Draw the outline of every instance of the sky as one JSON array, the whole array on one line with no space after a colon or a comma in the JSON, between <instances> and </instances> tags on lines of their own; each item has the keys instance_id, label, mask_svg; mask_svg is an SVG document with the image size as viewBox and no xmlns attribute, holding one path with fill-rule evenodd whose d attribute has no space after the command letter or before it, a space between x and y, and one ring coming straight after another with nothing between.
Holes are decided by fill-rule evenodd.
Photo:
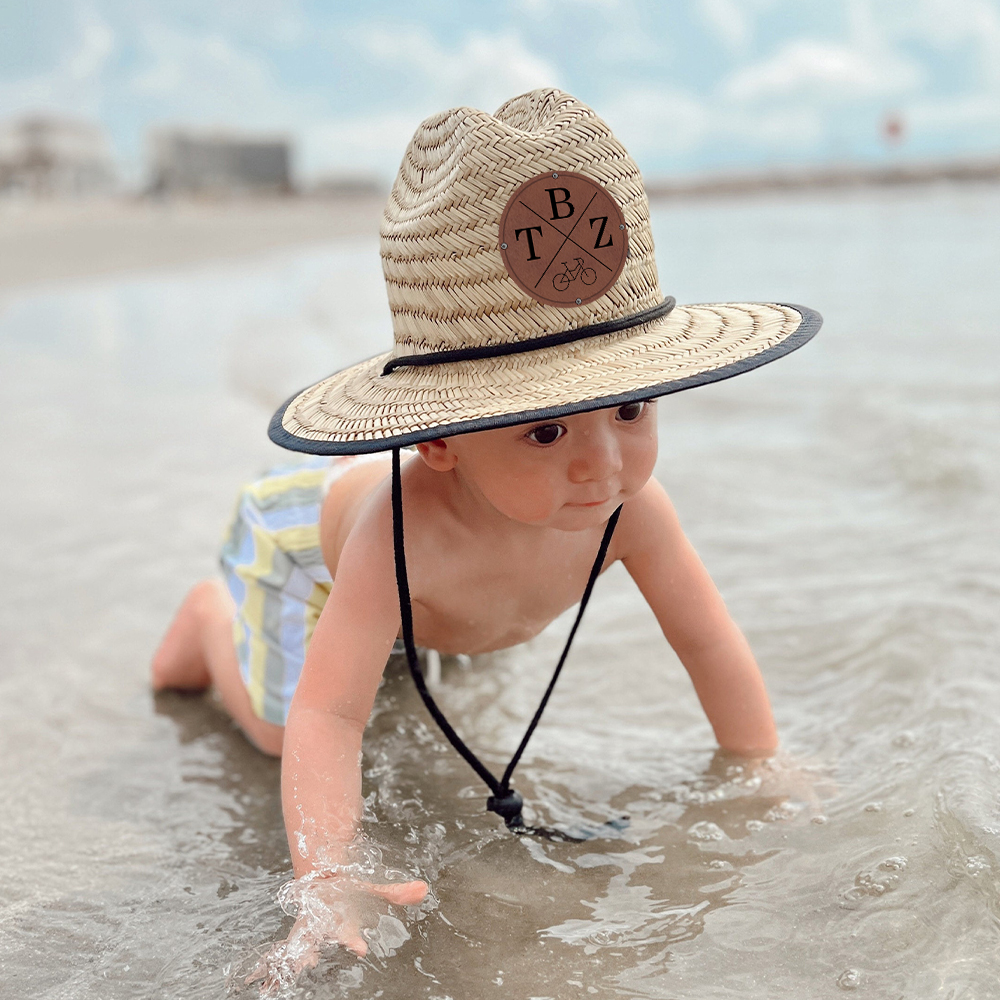
<instances>
[{"instance_id":1,"label":"sky","mask_svg":"<svg viewBox=\"0 0 1000 1000\"><path fill-rule=\"evenodd\" d=\"M99 121L106 129L122 178L142 182L148 128L175 125L284 133L294 140L296 174L307 182L327 175L375 173L391 182L410 136L423 117L460 104L493 112L505 99L535 87L558 86L590 104L611 126L648 177L753 171L833 162L942 159L1000 154L1000 0L445 0L351 3L311 0L0 0L0 120L43 110ZM902 142L887 143L882 125L892 115L903 123Z\"/></svg>"}]
</instances>

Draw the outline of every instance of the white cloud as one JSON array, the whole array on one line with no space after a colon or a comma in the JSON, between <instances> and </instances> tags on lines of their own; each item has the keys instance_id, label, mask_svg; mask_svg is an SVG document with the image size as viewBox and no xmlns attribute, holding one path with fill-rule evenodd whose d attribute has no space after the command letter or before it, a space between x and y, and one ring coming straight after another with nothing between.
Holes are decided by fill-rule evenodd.
<instances>
[{"instance_id":1,"label":"white cloud","mask_svg":"<svg viewBox=\"0 0 1000 1000\"><path fill-rule=\"evenodd\" d=\"M652 176L656 174L656 168L643 168L647 159L663 162L665 156L675 163L686 162L701 149L713 144L738 142L741 147L765 152L768 157L810 153L822 145L826 136L822 114L809 105L764 106L759 108L744 108L716 100L700 100L693 94L671 89L646 88L603 107L604 116L644 172Z\"/></svg>"},{"instance_id":2,"label":"white cloud","mask_svg":"<svg viewBox=\"0 0 1000 1000\"><path fill-rule=\"evenodd\" d=\"M581 7L603 8L609 10L613 10L622 6L622 0L518 0L517 6L526 12L538 15L549 15L553 13L561 13L574 6Z\"/></svg>"},{"instance_id":3,"label":"white cloud","mask_svg":"<svg viewBox=\"0 0 1000 1000\"><path fill-rule=\"evenodd\" d=\"M359 38L371 56L398 69L409 69L418 77L421 94L435 110L449 105L466 104L491 112L509 98L538 87L559 85L559 74L554 66L527 48L515 32L507 31L494 34L472 33L453 50L440 45L427 29L420 27L402 29L368 28Z\"/></svg>"},{"instance_id":4,"label":"white cloud","mask_svg":"<svg viewBox=\"0 0 1000 1000\"><path fill-rule=\"evenodd\" d=\"M698 9L702 18L731 51L740 51L746 48L752 36L753 25L747 11L734 0L699 0Z\"/></svg>"},{"instance_id":5,"label":"white cloud","mask_svg":"<svg viewBox=\"0 0 1000 1000\"><path fill-rule=\"evenodd\" d=\"M366 29L358 35L358 41L376 62L406 73L411 81L405 103L413 110L338 117L326 116L308 122L302 130L303 143L300 161L304 176L335 171L356 172L375 171L390 181L419 122L429 114L450 106L468 105L491 113L508 98L538 87L560 85L555 68L529 50L514 32L472 33L452 49L438 43L426 29L412 27L405 30Z\"/></svg>"},{"instance_id":6,"label":"white cloud","mask_svg":"<svg viewBox=\"0 0 1000 1000\"><path fill-rule=\"evenodd\" d=\"M645 153L662 152L665 148L675 152L687 152L700 145L712 128L711 113L708 106L689 93L674 89L649 87L644 89L631 88L627 94L602 104L600 112L612 129L634 158L641 160Z\"/></svg>"},{"instance_id":7,"label":"white cloud","mask_svg":"<svg viewBox=\"0 0 1000 1000\"><path fill-rule=\"evenodd\" d=\"M529 50L514 32L472 33L453 48L439 44L427 29L415 27L390 31L372 26L357 33L356 41L377 63L406 74L411 81L402 102L404 109L378 113L316 116L302 125L301 172L307 177L338 171L361 173L372 170L390 181L419 122L427 115L450 106L467 105L491 112L510 97L538 87L559 85L558 75L553 66Z\"/></svg>"},{"instance_id":8,"label":"white cloud","mask_svg":"<svg viewBox=\"0 0 1000 1000\"><path fill-rule=\"evenodd\" d=\"M1000 15L994 5L985 0L920 0L910 10L909 15L900 26L906 33L916 34L932 46L939 49L953 47L970 38L993 36L994 41L1000 34Z\"/></svg>"},{"instance_id":9,"label":"white cloud","mask_svg":"<svg viewBox=\"0 0 1000 1000\"><path fill-rule=\"evenodd\" d=\"M721 92L728 99L743 102L752 102L778 98L815 99L898 95L914 89L921 83L922 75L918 67L899 53L886 48L878 49L803 39L798 39L788 43L768 59L737 70L722 83Z\"/></svg>"},{"instance_id":10,"label":"white cloud","mask_svg":"<svg viewBox=\"0 0 1000 1000\"><path fill-rule=\"evenodd\" d=\"M785 156L815 151L826 139L826 128L822 115L813 107L806 105L794 105L789 107L765 108L753 115L726 113L720 115L719 134L728 137L741 137L745 143L773 154Z\"/></svg>"},{"instance_id":11,"label":"white cloud","mask_svg":"<svg viewBox=\"0 0 1000 1000\"><path fill-rule=\"evenodd\" d=\"M928 100L916 102L904 109L907 121L914 132L957 133L967 134L971 131L988 130L992 141L989 142L990 152L995 152L996 136L1000 134L1000 95L979 93L962 98L943 100Z\"/></svg>"},{"instance_id":12,"label":"white cloud","mask_svg":"<svg viewBox=\"0 0 1000 1000\"><path fill-rule=\"evenodd\" d=\"M422 117L419 113L391 113L358 117L330 118L316 120L306 125L301 132L302 146L300 157L301 172L307 178L338 172L353 174L375 173L390 182L406 148Z\"/></svg>"},{"instance_id":13,"label":"white cloud","mask_svg":"<svg viewBox=\"0 0 1000 1000\"><path fill-rule=\"evenodd\" d=\"M102 94L102 77L116 45L116 36L112 29L93 13L78 15L78 36L75 44L53 68L47 71L0 83L0 116L10 116L34 110L61 112L70 115L95 117L99 114Z\"/></svg>"},{"instance_id":14,"label":"white cloud","mask_svg":"<svg viewBox=\"0 0 1000 1000\"><path fill-rule=\"evenodd\" d=\"M142 31L142 48L146 58L143 65L127 83L133 95L158 107L160 116L182 121L202 123L226 123L243 127L266 128L285 128L299 124L310 101L304 95L286 90L276 81L269 60L240 48L220 35L193 35L160 25L148 25Z\"/></svg>"},{"instance_id":15,"label":"white cloud","mask_svg":"<svg viewBox=\"0 0 1000 1000\"><path fill-rule=\"evenodd\" d=\"M70 57L65 67L70 78L80 81L89 79L99 74L113 51L115 43L115 34L108 25L92 17L83 26L82 35L79 47Z\"/></svg>"},{"instance_id":16,"label":"white cloud","mask_svg":"<svg viewBox=\"0 0 1000 1000\"><path fill-rule=\"evenodd\" d=\"M911 16L900 28L903 36L916 37L929 46L942 50L955 49L964 44L970 45L977 54L981 86L1000 92L1000 9L988 0L920 0Z\"/></svg>"}]
</instances>

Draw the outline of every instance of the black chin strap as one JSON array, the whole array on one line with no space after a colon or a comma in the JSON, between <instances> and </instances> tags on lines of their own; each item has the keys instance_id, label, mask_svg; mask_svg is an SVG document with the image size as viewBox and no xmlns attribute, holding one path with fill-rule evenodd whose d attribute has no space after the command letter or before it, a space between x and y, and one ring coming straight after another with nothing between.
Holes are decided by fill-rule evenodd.
<instances>
[{"instance_id":1,"label":"black chin strap","mask_svg":"<svg viewBox=\"0 0 1000 1000\"><path fill-rule=\"evenodd\" d=\"M395 567L400 604L402 634L409 668L418 691L429 712L451 744L476 772L493 793L487 800L487 809L501 816L510 830L515 833L536 835L559 841L579 841L585 839L561 831L524 825L522 814L523 799L517 791L510 787L510 779L542 715L560 674L606 556L621 510L619 505L608 521L598 553L581 600L579 610L552 677L527 730L501 779L497 779L469 748L449 723L429 692L419 663L413 638L412 613L405 559L399 447L392 449L392 503Z\"/></svg>"}]
</instances>

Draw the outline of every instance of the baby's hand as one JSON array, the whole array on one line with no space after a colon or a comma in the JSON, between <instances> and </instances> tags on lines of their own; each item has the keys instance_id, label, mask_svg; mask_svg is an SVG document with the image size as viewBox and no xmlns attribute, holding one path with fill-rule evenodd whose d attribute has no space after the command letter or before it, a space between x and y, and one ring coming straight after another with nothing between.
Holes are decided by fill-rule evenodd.
<instances>
[{"instance_id":1,"label":"baby's hand","mask_svg":"<svg viewBox=\"0 0 1000 1000\"><path fill-rule=\"evenodd\" d=\"M272 995L276 990L295 981L301 972L318 964L323 946L339 944L363 957L369 949L361 931L375 911L374 900L381 899L395 905L419 904L428 892L428 885L420 880L396 883L378 884L358 879L341 870L332 874L310 873L284 886L280 897L283 907L297 906L298 916L286 940L273 946L246 981L261 980L261 996Z\"/></svg>"}]
</instances>

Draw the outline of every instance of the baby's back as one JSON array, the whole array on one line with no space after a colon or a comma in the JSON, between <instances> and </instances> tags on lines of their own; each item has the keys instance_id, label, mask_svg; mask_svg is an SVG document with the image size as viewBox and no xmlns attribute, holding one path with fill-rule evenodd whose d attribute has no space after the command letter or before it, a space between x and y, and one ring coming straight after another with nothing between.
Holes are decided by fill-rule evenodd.
<instances>
[{"instance_id":1,"label":"baby's back","mask_svg":"<svg viewBox=\"0 0 1000 1000\"><path fill-rule=\"evenodd\" d=\"M320 515L320 535L323 557L331 576L336 577L336 569L344 545L355 525L361 510L375 488L390 477L391 469L391 458L386 454L380 453L372 456L350 456L334 459L327 480L328 484Z\"/></svg>"}]
</instances>

